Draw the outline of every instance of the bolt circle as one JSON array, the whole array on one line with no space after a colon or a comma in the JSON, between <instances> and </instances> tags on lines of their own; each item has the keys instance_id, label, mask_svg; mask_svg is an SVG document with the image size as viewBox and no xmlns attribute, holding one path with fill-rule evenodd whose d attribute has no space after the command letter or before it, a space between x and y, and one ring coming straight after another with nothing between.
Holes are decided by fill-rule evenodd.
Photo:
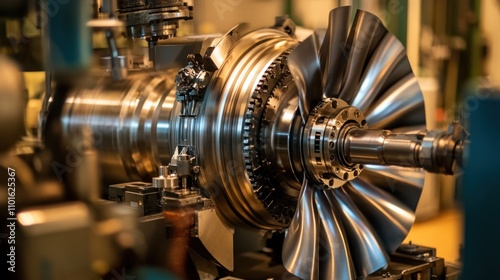
<instances>
[{"instance_id":1,"label":"bolt circle","mask_svg":"<svg viewBox=\"0 0 500 280\"><path fill-rule=\"evenodd\" d=\"M329 149L332 150L335 148L335 143L332 141L330 141L328 145L329 145Z\"/></svg>"},{"instance_id":2,"label":"bolt circle","mask_svg":"<svg viewBox=\"0 0 500 280\"><path fill-rule=\"evenodd\" d=\"M367 124L365 117L361 111L340 99L328 98L319 103L311 112L305 125L303 143L304 155L307 159L304 166L307 171L320 187L337 188L359 176L362 170L363 166L355 165L346 162L343 157L343 151L342 140L345 136L347 131L354 127L363 127Z\"/></svg>"}]
</instances>

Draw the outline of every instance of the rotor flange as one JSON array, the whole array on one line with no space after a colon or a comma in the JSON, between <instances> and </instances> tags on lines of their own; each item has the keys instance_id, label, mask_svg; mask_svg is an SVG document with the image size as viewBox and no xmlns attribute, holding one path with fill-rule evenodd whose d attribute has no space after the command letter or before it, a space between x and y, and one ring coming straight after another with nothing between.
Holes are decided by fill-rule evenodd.
<instances>
[{"instance_id":1,"label":"rotor flange","mask_svg":"<svg viewBox=\"0 0 500 280\"><path fill-rule=\"evenodd\" d=\"M364 167L362 164L350 164L344 158L340 143L343 139L348 131L353 128L367 128L366 118L361 111L355 107L348 105L344 100L333 98L327 98L318 104L311 112L304 127L303 140L302 145L304 165L308 175L312 179L318 184L327 188L337 188L343 185L348 181L355 179L362 171Z\"/></svg>"}]
</instances>

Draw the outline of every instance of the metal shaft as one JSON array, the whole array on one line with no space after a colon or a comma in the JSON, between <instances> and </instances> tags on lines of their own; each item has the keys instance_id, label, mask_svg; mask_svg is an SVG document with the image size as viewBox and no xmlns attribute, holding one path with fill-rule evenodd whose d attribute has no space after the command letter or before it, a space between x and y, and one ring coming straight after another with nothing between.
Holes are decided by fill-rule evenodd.
<instances>
[{"instance_id":1,"label":"metal shaft","mask_svg":"<svg viewBox=\"0 0 500 280\"><path fill-rule=\"evenodd\" d=\"M350 164L365 164L394 165L406 167L410 167L423 168L429 172L447 174L453 174L457 164L461 167L464 142L454 133L429 131L424 131L414 134L403 134L393 133L388 130L360 129L354 128L347 132L342 144L342 149L345 161Z\"/></svg>"}]
</instances>

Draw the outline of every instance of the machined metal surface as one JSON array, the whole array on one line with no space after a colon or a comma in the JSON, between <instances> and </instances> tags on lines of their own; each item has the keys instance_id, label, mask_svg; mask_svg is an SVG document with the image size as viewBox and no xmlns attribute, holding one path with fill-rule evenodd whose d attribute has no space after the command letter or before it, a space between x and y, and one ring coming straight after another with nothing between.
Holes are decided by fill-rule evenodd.
<instances>
[{"instance_id":1,"label":"machined metal surface","mask_svg":"<svg viewBox=\"0 0 500 280\"><path fill-rule=\"evenodd\" d=\"M361 111L339 99L329 98L318 104L309 115L308 121L304 127L303 138L303 155L307 172L309 177L314 178L314 183L327 188L336 188L342 186L346 182L358 177L363 169L363 165L355 164L346 161L342 149L344 134L352 129L367 127L365 118Z\"/></svg>"},{"instance_id":2,"label":"machined metal surface","mask_svg":"<svg viewBox=\"0 0 500 280\"><path fill-rule=\"evenodd\" d=\"M287 225L293 212L295 201L294 197L287 195L283 188L289 188L271 180L274 167L280 163L271 162L269 167L259 148L264 113L273 94L272 89L287 75L286 64L281 56L298 42L282 31L271 29L265 29L243 35L233 46L227 58L213 77L211 84L207 87L204 105L198 119L199 125L196 132L198 136L194 144L204 154L200 159L200 166L203 171L200 175L200 184L208 187L221 214L228 220L239 225L257 227L267 229L277 229ZM253 172L258 172L265 171L264 179L268 178L265 183L252 179ZM275 106L279 111L281 106L288 107L287 98L281 97ZM290 132L294 122L290 122L286 133ZM289 157L282 160L289 162L293 161ZM291 111L291 118L295 117L295 111ZM289 187L299 189L298 185ZM260 153L261 159L256 158Z\"/></svg>"},{"instance_id":3,"label":"machined metal surface","mask_svg":"<svg viewBox=\"0 0 500 280\"><path fill-rule=\"evenodd\" d=\"M283 259L287 270L303 279L331 279L331 275L335 275L335 279L358 279L388 266L389 256L405 238L414 220L416 206L423 184L423 179L397 185L402 187L395 192L395 185L408 178L398 177L387 187L378 179L400 170L384 166L380 170L377 165L390 165L419 167L423 165L407 163L419 161L419 135L395 134L389 131L370 129L372 120L378 129L388 125L391 129L425 124L422 94L411 71L403 46L393 35L388 32L377 17L364 11L357 11L352 26L347 33L350 8L342 7L332 11L323 44L318 46L314 35L298 45L290 55L289 66L296 81L299 92L300 104L313 104L300 106L302 118L306 117L303 133L302 151L305 178L301 193L315 192L315 196L310 195L299 198L297 209L291 224L315 225L316 229L308 231L298 231L291 227L287 231L284 244ZM311 261L311 257L297 258L286 252L295 252L303 247L313 247L327 255L340 256L343 261L335 263ZM312 223L317 220L318 210L323 218L339 224L325 231L324 221ZM424 171L414 168L402 171L417 177ZM321 241L331 239L332 232L337 239L337 247ZM411 199L404 196L411 187ZM322 260L321 256L313 256L314 259ZM328 198L328 205L324 197Z\"/></svg>"},{"instance_id":4,"label":"machined metal surface","mask_svg":"<svg viewBox=\"0 0 500 280\"><path fill-rule=\"evenodd\" d=\"M429 172L445 174L453 174L461 164L461 159L463 151L463 143L461 134L464 129L459 125L452 125L449 132L437 131L427 131L423 130L413 134L407 133L393 133L387 130L351 129L347 134L342 144L344 153L348 161L363 164L394 165L406 167L423 168Z\"/></svg>"},{"instance_id":5,"label":"machined metal surface","mask_svg":"<svg viewBox=\"0 0 500 280\"><path fill-rule=\"evenodd\" d=\"M233 250L233 231L224 224L217 215L215 209L207 209L196 211L195 215L196 225L196 230L195 235L210 253L214 259L227 269L232 271L234 267Z\"/></svg>"},{"instance_id":6,"label":"machined metal surface","mask_svg":"<svg viewBox=\"0 0 500 280\"><path fill-rule=\"evenodd\" d=\"M414 131L414 126L425 126L423 98L402 46L383 26L378 17L363 11L357 12L350 30L348 26L350 9L342 7L331 12L328 30L323 41L315 35L300 43L284 28L268 28L247 33L242 26L235 27L198 56L200 63L183 68L174 86L176 70L164 74L132 73L123 81L99 80L71 93L63 111L63 130L69 136L86 127L92 128L106 178L114 182L137 180L151 181L157 174L156 166L179 160L183 153L179 146L192 147L186 161L196 161L196 185L213 200L218 217L229 227L247 227L260 230L287 230L283 251L283 261L287 270L303 279L358 279L387 266L389 256L405 238L415 218L415 211L423 185L423 167L440 173L449 171L435 167L455 162L454 156L463 150L457 133L438 134ZM177 186L193 170L193 166L186 164L179 167ZM155 184L168 190L164 175ZM192 109L186 100L195 98L198 103ZM206 71L207 80L197 77Z\"/></svg>"},{"instance_id":7,"label":"machined metal surface","mask_svg":"<svg viewBox=\"0 0 500 280\"><path fill-rule=\"evenodd\" d=\"M153 75L147 72L131 74L127 79L117 82L112 82L110 78L103 78L96 80L89 80L83 87L71 92L66 100L64 115L62 119L63 129L66 135L76 135L85 128L91 129L95 147L99 152L100 163L107 183L118 183L141 180L148 181L157 174L156 166L168 163L173 152L171 145L175 142L176 133L171 120L175 115L178 106L175 100L175 89L173 81L176 73Z\"/></svg>"}]
</instances>

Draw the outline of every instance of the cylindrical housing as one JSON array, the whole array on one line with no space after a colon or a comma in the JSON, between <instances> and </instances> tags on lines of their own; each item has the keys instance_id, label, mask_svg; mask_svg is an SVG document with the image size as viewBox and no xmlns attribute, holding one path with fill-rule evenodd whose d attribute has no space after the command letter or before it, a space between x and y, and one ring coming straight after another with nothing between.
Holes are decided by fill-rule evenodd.
<instances>
[{"instance_id":1,"label":"cylindrical housing","mask_svg":"<svg viewBox=\"0 0 500 280\"><path fill-rule=\"evenodd\" d=\"M62 117L64 135L76 135L85 128L91 129L95 146L99 153L100 162L103 175L107 183L116 183L139 180L150 181L152 177L157 176L157 166L168 164L175 146L177 137L176 124L172 120L177 114L178 106L175 97L174 72L161 75L145 72L131 74L129 78L122 81L111 81L110 77L89 81L85 86L70 93L63 108ZM61 164L74 168L72 160ZM78 151L74 151L74 156L78 158Z\"/></svg>"},{"instance_id":2,"label":"cylindrical housing","mask_svg":"<svg viewBox=\"0 0 500 280\"><path fill-rule=\"evenodd\" d=\"M293 213L293 208L296 203L293 198L285 196L283 189L290 187L285 180L275 183L269 180L262 185L255 184L256 180L254 175L262 169L273 170L273 167L263 167L263 162L256 162L254 155L261 154L259 144L261 119L253 120L251 116L266 109L269 102L277 103L277 100L267 100L263 97L278 84L273 79L283 77L287 74L281 72L285 64L276 62L278 66L274 67L276 59L296 45L297 41L281 31L273 29L264 29L249 33L237 40L219 69L213 76L205 94L204 102L197 119L196 134L194 145L200 153L198 160L201 169L199 179L200 184L208 187L216 206L224 219L236 224L265 229L273 229L282 228L288 223L289 213ZM268 117L270 123L276 115L273 111L268 111L268 115L263 114L262 118ZM281 160L291 162L290 158L281 158ZM253 168L252 164L259 165L261 168ZM294 121L287 122L291 127ZM268 157L263 153L262 160ZM288 100L286 96L279 100ZM294 111L292 118L296 116Z\"/></svg>"},{"instance_id":3,"label":"cylindrical housing","mask_svg":"<svg viewBox=\"0 0 500 280\"><path fill-rule=\"evenodd\" d=\"M208 190L221 216L230 223L264 229L280 229L286 226L293 214L300 185L294 177L296 167L300 162L292 161L290 154L296 155L300 125L295 87L286 65L286 54L297 44L296 40L284 32L274 29L264 29L243 35L237 39L230 37L238 33L234 31L227 35L232 44L230 49L227 44L217 45L209 58L225 53L218 48L225 48L227 56L217 57L220 61L207 87L197 117L183 118L180 113L181 103L176 101L175 76L179 70L171 70L164 74L157 72L130 73L126 79L112 82L110 78L93 80L69 94L62 112L63 133L67 138L88 126L92 130L106 184L140 180L149 181L158 174L156 166L168 164L176 146L183 145L195 147L196 164L200 168L196 182ZM166 176L166 189L187 185L192 166L189 159L181 154L177 161L177 177ZM156 186L163 186L165 182L157 181Z\"/></svg>"}]
</instances>

